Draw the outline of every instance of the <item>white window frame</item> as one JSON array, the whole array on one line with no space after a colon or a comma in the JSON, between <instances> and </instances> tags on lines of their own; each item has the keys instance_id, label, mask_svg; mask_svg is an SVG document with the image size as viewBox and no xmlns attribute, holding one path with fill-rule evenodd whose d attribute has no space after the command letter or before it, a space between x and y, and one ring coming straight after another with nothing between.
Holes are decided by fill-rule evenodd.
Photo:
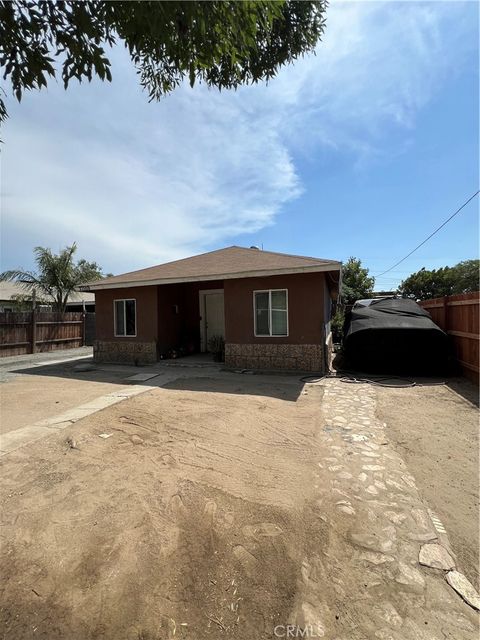
<instances>
[{"instance_id":1,"label":"white window frame","mask_svg":"<svg viewBox=\"0 0 480 640\"><path fill-rule=\"evenodd\" d=\"M114 330L114 336L122 338L133 338L137 337L137 317L136 298L122 298L113 300ZM117 325L116 320L117 316L116 311L116 302L122 302L126 303L128 301L134 301L135 305L135 334L117 334ZM124 316L123 321L124 319L124 331L126 331L126 304L124 304L124 313L123 311Z\"/></svg>"},{"instance_id":2,"label":"white window frame","mask_svg":"<svg viewBox=\"0 0 480 640\"><path fill-rule=\"evenodd\" d=\"M260 338L284 338L289 336L289 315L288 292L288 288L282 288L276 289L253 290L253 303L254 325L254 336ZM286 306L287 326L286 333L281 335L276 334L272 334L272 306L271 302L272 298L272 292L277 292L279 291L284 291L286 295ZM269 334L257 334L257 323L256 300L256 293L269 293Z\"/></svg>"}]
</instances>

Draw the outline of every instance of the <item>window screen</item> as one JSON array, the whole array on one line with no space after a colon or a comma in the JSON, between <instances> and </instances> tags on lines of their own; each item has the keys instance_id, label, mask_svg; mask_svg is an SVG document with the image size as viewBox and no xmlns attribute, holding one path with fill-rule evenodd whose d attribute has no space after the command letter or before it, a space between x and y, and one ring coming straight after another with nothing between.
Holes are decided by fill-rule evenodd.
<instances>
[{"instance_id":1,"label":"window screen","mask_svg":"<svg viewBox=\"0 0 480 640\"><path fill-rule=\"evenodd\" d=\"M287 296L287 290L269 290L267 291L255 292L254 296L255 304L255 335L260 336L284 336L288 335L288 319Z\"/></svg>"},{"instance_id":2,"label":"window screen","mask_svg":"<svg viewBox=\"0 0 480 640\"><path fill-rule=\"evenodd\" d=\"M114 304L115 306L115 336L123 337L136 335L136 301L133 299L127 299L125 300L115 300Z\"/></svg>"},{"instance_id":3,"label":"window screen","mask_svg":"<svg viewBox=\"0 0 480 640\"><path fill-rule=\"evenodd\" d=\"M270 335L269 325L270 327L269 318L269 292L260 292L255 294L256 331L254 332L258 335Z\"/></svg>"}]
</instances>

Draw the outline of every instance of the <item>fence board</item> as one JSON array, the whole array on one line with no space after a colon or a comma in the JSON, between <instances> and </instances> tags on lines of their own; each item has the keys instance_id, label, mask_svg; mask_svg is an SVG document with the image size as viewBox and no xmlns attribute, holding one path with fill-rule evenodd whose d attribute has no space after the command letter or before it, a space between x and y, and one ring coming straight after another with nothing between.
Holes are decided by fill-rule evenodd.
<instances>
[{"instance_id":1,"label":"fence board","mask_svg":"<svg viewBox=\"0 0 480 640\"><path fill-rule=\"evenodd\" d=\"M1 312L0 317L0 357L19 355L37 352L45 352L54 350L80 347L85 343L84 326L84 314L80 312L68 312L63 314L52 312L27 312L21 313Z\"/></svg>"},{"instance_id":2,"label":"fence board","mask_svg":"<svg viewBox=\"0 0 480 640\"><path fill-rule=\"evenodd\" d=\"M480 292L459 295L433 299L420 302L421 306L429 311L435 323L439 325L445 332L451 336L456 358L462 369L464 375L479 384L479 374L480 310Z\"/></svg>"}]
</instances>

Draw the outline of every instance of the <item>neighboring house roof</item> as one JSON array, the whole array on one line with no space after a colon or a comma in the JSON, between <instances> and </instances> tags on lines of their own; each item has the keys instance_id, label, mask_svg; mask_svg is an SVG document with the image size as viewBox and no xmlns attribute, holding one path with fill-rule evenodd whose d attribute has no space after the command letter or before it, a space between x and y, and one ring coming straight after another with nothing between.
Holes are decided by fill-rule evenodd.
<instances>
[{"instance_id":1,"label":"neighboring house roof","mask_svg":"<svg viewBox=\"0 0 480 640\"><path fill-rule=\"evenodd\" d=\"M6 281L0 281L0 301L7 302L13 301L14 297L19 295L26 296L28 300L32 298L30 292L18 283ZM87 303L95 303L95 294L87 291L74 291L69 297L67 305L70 304L80 304L84 301ZM41 293L36 297L50 303L49 297Z\"/></svg>"},{"instance_id":2,"label":"neighboring house roof","mask_svg":"<svg viewBox=\"0 0 480 640\"><path fill-rule=\"evenodd\" d=\"M107 278L84 285L91 291L103 289L163 284L227 279L322 271L340 271L341 263L336 261L265 251L254 248L244 248L236 246L230 247L191 257Z\"/></svg>"}]
</instances>

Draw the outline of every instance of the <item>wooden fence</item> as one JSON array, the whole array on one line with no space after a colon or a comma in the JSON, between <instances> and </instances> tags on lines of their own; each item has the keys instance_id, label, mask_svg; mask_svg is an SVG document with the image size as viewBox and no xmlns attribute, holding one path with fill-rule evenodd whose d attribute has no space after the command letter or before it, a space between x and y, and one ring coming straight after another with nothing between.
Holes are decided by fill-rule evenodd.
<instances>
[{"instance_id":1,"label":"wooden fence","mask_svg":"<svg viewBox=\"0 0 480 640\"><path fill-rule=\"evenodd\" d=\"M470 293L427 300L420 302L421 306L427 310L436 324L451 336L456 358L465 376L479 384L479 355L480 333L479 326L480 292Z\"/></svg>"},{"instance_id":2,"label":"wooden fence","mask_svg":"<svg viewBox=\"0 0 480 640\"><path fill-rule=\"evenodd\" d=\"M20 313L8 312L0 313L0 357L10 356L72 348L80 347L86 344L86 314L79 312L68 312L63 314L52 312L33 312Z\"/></svg>"}]
</instances>

